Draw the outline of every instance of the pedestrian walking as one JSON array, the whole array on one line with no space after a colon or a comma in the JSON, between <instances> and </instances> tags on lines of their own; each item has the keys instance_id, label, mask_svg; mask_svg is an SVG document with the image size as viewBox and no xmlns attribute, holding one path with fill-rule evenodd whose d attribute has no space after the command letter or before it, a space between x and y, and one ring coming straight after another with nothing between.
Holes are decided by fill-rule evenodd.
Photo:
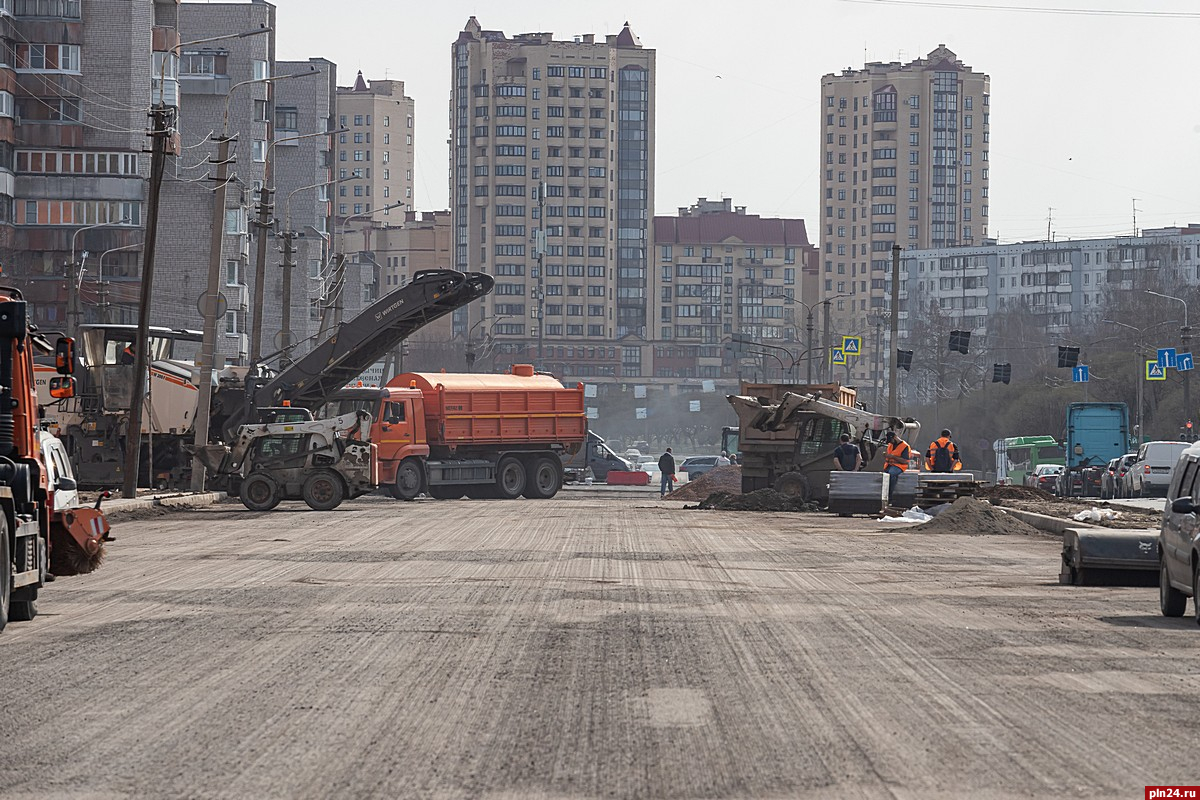
<instances>
[{"instance_id":1,"label":"pedestrian walking","mask_svg":"<svg viewBox=\"0 0 1200 800\"><path fill-rule=\"evenodd\" d=\"M911 452L909 445L892 430L888 430L885 436L886 447L884 472L889 475L889 502L895 491L900 475L908 469Z\"/></svg>"},{"instance_id":2,"label":"pedestrian walking","mask_svg":"<svg viewBox=\"0 0 1200 800\"><path fill-rule=\"evenodd\" d=\"M939 438L932 442L925 454L925 462L927 469L933 472L946 473L962 470L962 465L959 450L951 438L951 430L943 429Z\"/></svg>"},{"instance_id":3,"label":"pedestrian walking","mask_svg":"<svg viewBox=\"0 0 1200 800\"><path fill-rule=\"evenodd\" d=\"M857 444L851 442L849 434L843 433L840 438L840 445L834 450L835 464L837 469L845 471L855 471L861 468L863 461L861 451Z\"/></svg>"},{"instance_id":4,"label":"pedestrian walking","mask_svg":"<svg viewBox=\"0 0 1200 800\"><path fill-rule=\"evenodd\" d=\"M658 461L658 466L661 473L660 492L660 499L664 498L673 488L675 477L676 464L671 447L667 447L665 451Z\"/></svg>"},{"instance_id":5,"label":"pedestrian walking","mask_svg":"<svg viewBox=\"0 0 1200 800\"><path fill-rule=\"evenodd\" d=\"M722 450L716 461L716 466L726 466L731 464L727 451Z\"/></svg>"}]
</instances>

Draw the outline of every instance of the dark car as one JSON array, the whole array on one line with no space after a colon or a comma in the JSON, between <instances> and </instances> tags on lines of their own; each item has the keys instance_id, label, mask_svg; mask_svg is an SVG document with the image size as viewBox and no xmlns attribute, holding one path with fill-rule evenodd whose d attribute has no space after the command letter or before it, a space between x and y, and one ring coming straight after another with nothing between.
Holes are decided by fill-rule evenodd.
<instances>
[{"instance_id":1,"label":"dark car","mask_svg":"<svg viewBox=\"0 0 1200 800\"><path fill-rule=\"evenodd\" d=\"M1059 477L1065 468L1060 465L1042 465L1037 468L1036 487L1052 494L1057 494Z\"/></svg>"},{"instance_id":2,"label":"dark car","mask_svg":"<svg viewBox=\"0 0 1200 800\"><path fill-rule=\"evenodd\" d=\"M1123 457L1119 457L1110 460L1104 470L1101 477L1101 482L1100 495L1101 499L1112 499L1117 497L1118 483Z\"/></svg>"},{"instance_id":3,"label":"dark car","mask_svg":"<svg viewBox=\"0 0 1200 800\"><path fill-rule=\"evenodd\" d=\"M718 458L717 456L700 456L686 458L679 467L679 471L686 473L689 481L694 479L702 475L716 467Z\"/></svg>"}]
</instances>

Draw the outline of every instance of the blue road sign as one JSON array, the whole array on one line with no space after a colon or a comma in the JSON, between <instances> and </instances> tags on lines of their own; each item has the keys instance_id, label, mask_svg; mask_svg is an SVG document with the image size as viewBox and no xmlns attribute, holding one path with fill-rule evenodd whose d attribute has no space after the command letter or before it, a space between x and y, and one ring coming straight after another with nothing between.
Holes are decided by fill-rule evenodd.
<instances>
[{"instance_id":1,"label":"blue road sign","mask_svg":"<svg viewBox=\"0 0 1200 800\"><path fill-rule=\"evenodd\" d=\"M1080 365L1073 368L1073 382L1080 383L1085 383L1089 382L1089 369L1087 365Z\"/></svg>"},{"instance_id":2,"label":"blue road sign","mask_svg":"<svg viewBox=\"0 0 1200 800\"><path fill-rule=\"evenodd\" d=\"M845 351L841 348L833 348L831 362L836 365L845 365L847 362Z\"/></svg>"},{"instance_id":3,"label":"blue road sign","mask_svg":"<svg viewBox=\"0 0 1200 800\"><path fill-rule=\"evenodd\" d=\"M1167 368L1152 360L1146 360L1146 380L1151 381L1161 381L1166 379L1166 370Z\"/></svg>"},{"instance_id":4,"label":"blue road sign","mask_svg":"<svg viewBox=\"0 0 1200 800\"><path fill-rule=\"evenodd\" d=\"M1193 357L1191 353L1178 353L1176 361L1177 361L1176 368L1180 371L1188 371L1192 370L1194 366Z\"/></svg>"},{"instance_id":5,"label":"blue road sign","mask_svg":"<svg viewBox=\"0 0 1200 800\"><path fill-rule=\"evenodd\" d=\"M861 337L853 336L843 336L843 341L842 348L846 357L856 356L860 354L862 341Z\"/></svg>"},{"instance_id":6,"label":"blue road sign","mask_svg":"<svg viewBox=\"0 0 1200 800\"><path fill-rule=\"evenodd\" d=\"M1157 351L1157 363L1160 367L1169 368L1176 368L1176 350L1173 348L1159 348Z\"/></svg>"}]
</instances>

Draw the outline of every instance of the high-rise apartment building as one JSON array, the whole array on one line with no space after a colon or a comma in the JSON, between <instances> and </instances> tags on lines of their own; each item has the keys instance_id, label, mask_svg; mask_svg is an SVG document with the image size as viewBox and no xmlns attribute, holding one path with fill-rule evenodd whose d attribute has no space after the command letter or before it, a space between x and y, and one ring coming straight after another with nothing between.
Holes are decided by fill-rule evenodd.
<instances>
[{"instance_id":1,"label":"high-rise apartment building","mask_svg":"<svg viewBox=\"0 0 1200 800\"><path fill-rule=\"evenodd\" d=\"M8 0L0 3L0 36L6 57L0 71L0 255L4 277L24 288L34 320L44 328L60 330L93 320L130 321L135 312L149 159L144 154L153 76L157 76L162 53L178 42L175 31L177 4L166 0Z\"/></svg>"},{"instance_id":2,"label":"high-rise apartment building","mask_svg":"<svg viewBox=\"0 0 1200 800\"><path fill-rule=\"evenodd\" d=\"M599 43L591 33L560 42L549 33L506 34L484 30L472 16L451 48L451 205L453 225L453 265L458 270L485 271L496 277L496 292L456 315L456 333L476 339L485 328L497 341L498 365L520 359L548 362L548 348L604 345L605 359L611 351L615 377L637 377L650 373L649 338L654 335L650 293L654 167L655 51L643 47L628 25Z\"/></svg>"},{"instance_id":3,"label":"high-rise apartment building","mask_svg":"<svg viewBox=\"0 0 1200 800\"><path fill-rule=\"evenodd\" d=\"M715 202L702 197L693 206L679 208L678 215L654 217L656 317L660 324L653 362L653 378L728 378L739 374L738 362L745 358L766 361L764 373L777 377L804 377L809 354L804 351L813 340L812 317L807 314L804 305L813 306L813 297L803 298L804 270L817 261L817 248L809 242L804 219L765 218L747 213L744 206L734 206L729 197ZM563 363L564 375L579 374L572 365ZM754 346L728 346L741 340ZM587 368L586 362L576 362L576 367Z\"/></svg>"},{"instance_id":4,"label":"high-rise apartment building","mask_svg":"<svg viewBox=\"0 0 1200 800\"><path fill-rule=\"evenodd\" d=\"M337 129L347 129L337 135L337 171L336 216L342 219L359 215L360 219L384 220L393 215L403 221L406 210L412 210L413 196L415 102L404 94L404 81L372 80L368 85L360 70L352 87L337 87ZM395 209L383 209L398 203L403 204Z\"/></svg>"},{"instance_id":5,"label":"high-rise apartment building","mask_svg":"<svg viewBox=\"0 0 1200 800\"><path fill-rule=\"evenodd\" d=\"M822 153L820 285L823 299L831 300L840 334L861 334L869 328L869 312L887 310L893 245L906 249L980 244L987 237L989 169L988 165L990 78L966 65L942 44L925 57L908 63L867 63L862 70L849 69L822 77ZM865 362L852 372L859 378L869 377Z\"/></svg>"}]
</instances>

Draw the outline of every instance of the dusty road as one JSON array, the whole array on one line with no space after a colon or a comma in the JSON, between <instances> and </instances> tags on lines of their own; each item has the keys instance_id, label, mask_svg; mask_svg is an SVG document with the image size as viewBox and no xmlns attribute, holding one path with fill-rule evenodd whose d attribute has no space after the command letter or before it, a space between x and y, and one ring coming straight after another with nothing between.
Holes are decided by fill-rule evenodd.
<instances>
[{"instance_id":1,"label":"dusty road","mask_svg":"<svg viewBox=\"0 0 1200 800\"><path fill-rule=\"evenodd\" d=\"M834 798L849 797L1141 797L1145 783L1196 783L1194 744L1200 734L1200 632L1192 622L1161 619L1154 589L1058 587L1058 542L1050 538L914 535L869 520L689 511L651 500L569 498L538 502L358 500L328 515L295 508L257 515L233 505L120 524L105 568L89 578L59 580L44 593L39 617L0 633L0 794L6 797Z\"/></svg>"}]
</instances>

